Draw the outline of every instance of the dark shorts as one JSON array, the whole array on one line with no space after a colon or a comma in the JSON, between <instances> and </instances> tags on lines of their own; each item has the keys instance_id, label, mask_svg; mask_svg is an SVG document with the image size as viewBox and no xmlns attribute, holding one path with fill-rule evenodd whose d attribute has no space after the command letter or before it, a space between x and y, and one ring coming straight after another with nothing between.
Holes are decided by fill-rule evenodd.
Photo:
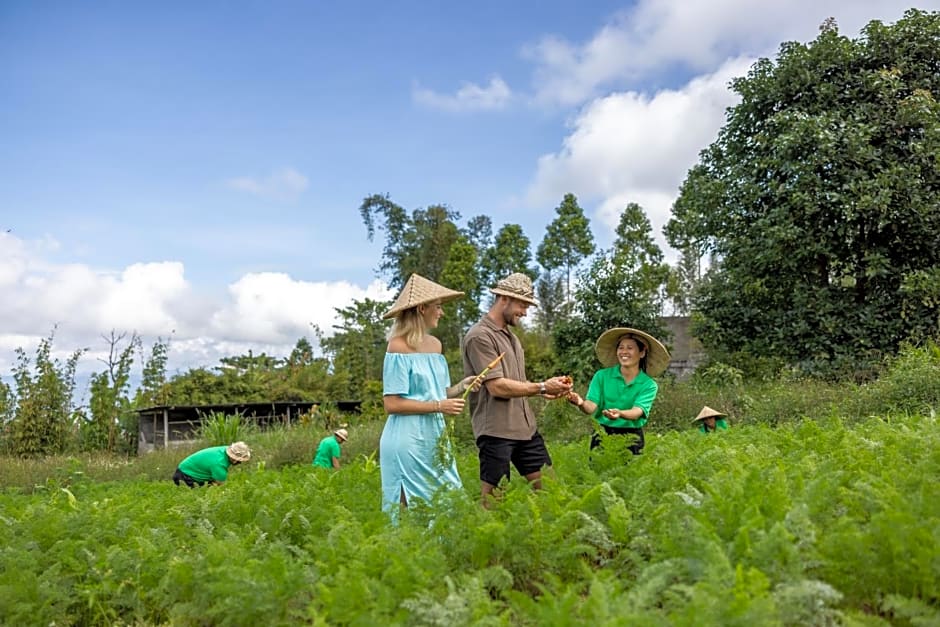
<instances>
[{"instance_id":1,"label":"dark shorts","mask_svg":"<svg viewBox=\"0 0 940 627\"><path fill-rule=\"evenodd\" d=\"M642 428L616 427L612 427L601 424L607 435L620 435L629 434L637 436L638 439L628 447L633 455L640 455L645 444L644 437ZM602 444L600 435L596 430L591 437L590 449L596 448Z\"/></svg>"},{"instance_id":2,"label":"dark shorts","mask_svg":"<svg viewBox=\"0 0 940 627\"><path fill-rule=\"evenodd\" d=\"M510 473L510 463L515 466L520 475L525 476L540 471L543 466L551 466L552 462L542 437L537 431L531 440L514 440L484 435L477 438L476 442L479 450L480 472L480 480L496 487L502 478L508 478Z\"/></svg>"},{"instance_id":3,"label":"dark shorts","mask_svg":"<svg viewBox=\"0 0 940 627\"><path fill-rule=\"evenodd\" d=\"M197 480L187 474L182 472L179 468L177 468L172 478L172 479L177 486L182 482L190 488L195 488L196 485L203 486L206 482Z\"/></svg>"}]
</instances>

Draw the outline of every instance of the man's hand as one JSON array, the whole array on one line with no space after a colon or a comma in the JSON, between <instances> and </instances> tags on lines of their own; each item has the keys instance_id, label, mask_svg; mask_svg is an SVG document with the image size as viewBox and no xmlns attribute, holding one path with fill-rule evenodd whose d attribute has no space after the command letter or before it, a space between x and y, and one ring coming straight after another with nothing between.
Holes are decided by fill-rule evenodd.
<instances>
[{"instance_id":1,"label":"man's hand","mask_svg":"<svg viewBox=\"0 0 940 627\"><path fill-rule=\"evenodd\" d=\"M549 400L557 399L567 395L572 389L572 382L570 377L566 376L556 376L542 382L544 385L544 392L542 396Z\"/></svg>"}]
</instances>

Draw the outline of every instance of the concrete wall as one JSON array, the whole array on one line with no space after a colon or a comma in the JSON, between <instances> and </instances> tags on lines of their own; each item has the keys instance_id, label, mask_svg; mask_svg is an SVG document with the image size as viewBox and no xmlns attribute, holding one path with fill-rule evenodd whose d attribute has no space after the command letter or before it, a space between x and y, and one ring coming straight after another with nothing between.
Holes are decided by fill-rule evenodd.
<instances>
[{"instance_id":1,"label":"concrete wall","mask_svg":"<svg viewBox=\"0 0 940 627\"><path fill-rule=\"evenodd\" d=\"M661 317L662 322L669 328L673 336L667 347L670 352L671 360L667 372L671 373L678 379L684 379L691 375L695 368L704 361L705 355L702 344L690 334L690 317L686 316Z\"/></svg>"}]
</instances>

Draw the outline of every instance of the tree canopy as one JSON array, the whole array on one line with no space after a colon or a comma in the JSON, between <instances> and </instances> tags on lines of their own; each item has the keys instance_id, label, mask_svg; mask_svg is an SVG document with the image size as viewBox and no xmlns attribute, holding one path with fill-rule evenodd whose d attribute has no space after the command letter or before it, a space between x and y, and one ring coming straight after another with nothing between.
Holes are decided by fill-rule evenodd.
<instances>
[{"instance_id":1,"label":"tree canopy","mask_svg":"<svg viewBox=\"0 0 940 627\"><path fill-rule=\"evenodd\" d=\"M571 276L581 262L595 251L595 246L589 223L574 194L569 193L564 196L561 204L556 209L556 217L547 227L545 237L537 248L537 260L547 270L564 269L566 278L565 289L566 300L571 296Z\"/></svg>"},{"instance_id":2,"label":"tree canopy","mask_svg":"<svg viewBox=\"0 0 940 627\"><path fill-rule=\"evenodd\" d=\"M667 238L678 250L693 247L716 255L696 303L704 322L696 333L712 349L781 357L810 369L848 364L895 350L902 341L937 333L937 287L931 280L940 276L940 105L940 14L911 10L893 26L871 21L856 40L840 35L832 21L826 21L814 42L783 44L775 61L760 59L746 76L731 82L742 102L729 110L726 124L687 176L666 229Z\"/></svg>"}]
</instances>

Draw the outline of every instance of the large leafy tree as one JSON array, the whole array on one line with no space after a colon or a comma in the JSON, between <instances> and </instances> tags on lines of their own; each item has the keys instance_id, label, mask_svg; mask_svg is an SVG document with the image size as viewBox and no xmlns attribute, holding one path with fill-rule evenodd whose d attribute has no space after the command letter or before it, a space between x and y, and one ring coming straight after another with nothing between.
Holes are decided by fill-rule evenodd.
<instances>
[{"instance_id":1,"label":"large leafy tree","mask_svg":"<svg viewBox=\"0 0 940 627\"><path fill-rule=\"evenodd\" d=\"M525 272L533 276L531 244L519 225L511 224L502 226L494 238L492 220L487 215L470 218L463 229L456 224L461 215L443 205L435 205L409 213L386 196L373 195L364 199L360 211L370 240L378 227L386 232L386 242L379 270L389 275L389 286L401 288L413 272L453 289L465 292L467 297L445 305L445 317L434 334L442 340L446 351L458 346L461 333L479 318L486 287L501 277L517 271Z\"/></svg>"},{"instance_id":2,"label":"large leafy tree","mask_svg":"<svg viewBox=\"0 0 940 627\"><path fill-rule=\"evenodd\" d=\"M556 217L547 227L545 237L539 245L536 254L537 262L547 270L565 269L566 300L571 296L571 276L581 262L596 250L589 223L574 194L569 193L564 196L562 203L556 209Z\"/></svg>"},{"instance_id":3,"label":"large leafy tree","mask_svg":"<svg viewBox=\"0 0 940 627\"><path fill-rule=\"evenodd\" d=\"M401 288L413 272L435 281L439 281L452 245L456 243L461 235L456 224L461 214L442 205L433 205L423 209L416 209L409 215L405 209L390 200L388 196L372 195L363 200L360 210L370 240L374 237L376 226L386 230L386 241L379 270L389 276L389 285L394 288Z\"/></svg>"},{"instance_id":4,"label":"large leafy tree","mask_svg":"<svg viewBox=\"0 0 940 627\"><path fill-rule=\"evenodd\" d=\"M611 249L598 255L580 276L572 315L556 323L552 334L562 367L580 380L587 380L598 366L594 353L594 345L598 336L606 329L619 326L638 328L652 334L665 343L669 341L668 332L660 320L664 290L670 274L669 266L663 262L663 254L653 239L651 225L642 208L632 202L623 211L616 229L617 237Z\"/></svg>"},{"instance_id":5,"label":"large leafy tree","mask_svg":"<svg viewBox=\"0 0 940 627\"><path fill-rule=\"evenodd\" d=\"M716 141L704 151L684 183L666 231L670 243L680 249L690 245L715 253L718 261L708 274L698 304L706 322L697 333L710 348L781 357L809 368L831 368L895 350L901 341L937 332L936 288L922 278L940 276L940 103L940 14L910 10L894 26L871 21L856 40L841 36L830 20L813 43L784 43L775 61L762 59L731 85L743 100L730 111Z\"/></svg>"}]
</instances>

